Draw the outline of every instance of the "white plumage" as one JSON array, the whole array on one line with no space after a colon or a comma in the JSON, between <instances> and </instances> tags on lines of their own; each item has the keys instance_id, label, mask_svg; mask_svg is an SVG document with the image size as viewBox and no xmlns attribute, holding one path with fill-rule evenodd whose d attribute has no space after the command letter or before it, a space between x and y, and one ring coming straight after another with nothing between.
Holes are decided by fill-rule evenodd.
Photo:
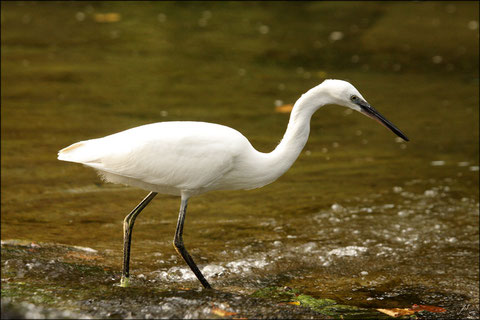
<instances>
[{"instance_id":1,"label":"white plumage","mask_svg":"<svg viewBox=\"0 0 480 320\"><path fill-rule=\"evenodd\" d=\"M101 138L79 142L60 151L59 156L60 160L82 163L99 171L107 181L135 186L144 189L161 193L180 195L182 191L187 192L191 195L217 189L221 186L228 187L222 178L235 167L235 163L243 154L243 159L247 159L245 150L254 151L247 139L237 131L222 125L200 122L181 122L172 121L144 125Z\"/></svg>"}]
</instances>

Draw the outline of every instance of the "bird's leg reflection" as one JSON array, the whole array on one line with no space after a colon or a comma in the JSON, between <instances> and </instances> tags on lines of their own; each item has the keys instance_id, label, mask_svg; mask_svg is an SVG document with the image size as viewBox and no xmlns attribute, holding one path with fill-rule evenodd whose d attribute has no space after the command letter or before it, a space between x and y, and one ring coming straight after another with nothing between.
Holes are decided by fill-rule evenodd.
<instances>
[{"instance_id":1,"label":"bird's leg reflection","mask_svg":"<svg viewBox=\"0 0 480 320\"><path fill-rule=\"evenodd\" d=\"M183 240L183 229L186 212L188 199L183 199L182 197L180 210L174 239L173 244L176 250L182 257L204 287L204 288L211 289L210 285L204 277L187 251L184 245Z\"/></svg>"},{"instance_id":2,"label":"bird's leg reflection","mask_svg":"<svg viewBox=\"0 0 480 320\"><path fill-rule=\"evenodd\" d=\"M127 287L129 282L129 267L130 251L132 234L134 223L136 218L140 213L157 194L156 192L151 192L125 217L123 226L124 232L124 239L123 256L124 254L122 276L120 286Z\"/></svg>"}]
</instances>

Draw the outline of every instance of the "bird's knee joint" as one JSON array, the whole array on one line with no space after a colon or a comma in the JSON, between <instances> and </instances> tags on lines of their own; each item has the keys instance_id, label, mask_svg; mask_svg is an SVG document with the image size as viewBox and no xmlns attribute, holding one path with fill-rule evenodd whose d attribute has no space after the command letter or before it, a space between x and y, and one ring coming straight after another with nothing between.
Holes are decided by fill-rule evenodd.
<instances>
[{"instance_id":1,"label":"bird's knee joint","mask_svg":"<svg viewBox=\"0 0 480 320\"><path fill-rule=\"evenodd\" d=\"M182 251L186 250L185 249L185 248L182 242L175 240L173 242L173 246L175 250L179 255L183 257Z\"/></svg>"},{"instance_id":2,"label":"bird's knee joint","mask_svg":"<svg viewBox=\"0 0 480 320\"><path fill-rule=\"evenodd\" d=\"M174 238L173 245L175 248L176 249L183 249L185 248L183 242L180 240L175 239Z\"/></svg>"},{"instance_id":3,"label":"bird's knee joint","mask_svg":"<svg viewBox=\"0 0 480 320\"><path fill-rule=\"evenodd\" d=\"M125 217L124 221L123 222L123 229L124 233L129 229L130 221L128 217L129 216Z\"/></svg>"}]
</instances>

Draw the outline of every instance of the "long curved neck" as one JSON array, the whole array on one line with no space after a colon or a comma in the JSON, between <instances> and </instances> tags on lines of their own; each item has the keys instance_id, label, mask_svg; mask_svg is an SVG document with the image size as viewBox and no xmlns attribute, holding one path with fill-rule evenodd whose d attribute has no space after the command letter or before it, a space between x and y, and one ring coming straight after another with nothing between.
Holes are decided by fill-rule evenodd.
<instances>
[{"instance_id":1,"label":"long curved neck","mask_svg":"<svg viewBox=\"0 0 480 320\"><path fill-rule=\"evenodd\" d=\"M265 170L269 172L268 175L271 181L275 180L289 169L298 157L307 142L310 130L310 121L312 116L319 108L328 103L328 96L322 95L323 91L321 84L302 95L296 102L292 110L287 128L282 140L274 150L264 156L262 163Z\"/></svg>"}]
</instances>

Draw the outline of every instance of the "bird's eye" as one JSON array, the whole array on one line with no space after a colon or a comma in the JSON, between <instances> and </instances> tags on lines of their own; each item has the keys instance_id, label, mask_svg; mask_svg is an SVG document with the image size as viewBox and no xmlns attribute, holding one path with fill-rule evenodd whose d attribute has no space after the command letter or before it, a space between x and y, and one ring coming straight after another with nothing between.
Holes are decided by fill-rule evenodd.
<instances>
[{"instance_id":1,"label":"bird's eye","mask_svg":"<svg viewBox=\"0 0 480 320\"><path fill-rule=\"evenodd\" d=\"M356 101L358 98L356 95L352 95L351 98L352 101Z\"/></svg>"}]
</instances>

